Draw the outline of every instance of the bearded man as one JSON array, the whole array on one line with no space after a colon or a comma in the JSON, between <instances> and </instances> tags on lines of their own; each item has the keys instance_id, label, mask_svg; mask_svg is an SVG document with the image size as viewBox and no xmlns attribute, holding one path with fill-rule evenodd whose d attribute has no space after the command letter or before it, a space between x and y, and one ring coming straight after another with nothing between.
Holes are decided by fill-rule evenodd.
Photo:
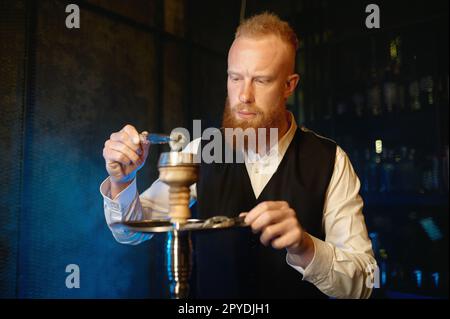
<instances>
[{"instance_id":1,"label":"bearded man","mask_svg":"<svg viewBox=\"0 0 450 319\"><path fill-rule=\"evenodd\" d=\"M369 298L372 291L369 278L376 265L362 212L363 202L359 194L360 183L345 152L332 140L322 137L305 128L298 128L293 114L286 110L286 100L293 94L300 76L294 72L298 39L290 26L273 14L264 13L245 20L238 28L228 55L227 97L223 118L223 128L244 129L275 129L278 134L276 145L265 148L253 147L238 148L224 139L224 151L244 152L244 163L220 161L211 163L201 162L199 181L190 189L197 218L205 219L216 215L245 216L245 221L250 227L195 236L194 297L219 298L244 297L286 298L317 297L354 298ZM112 134L103 151L109 176L100 187L104 200L105 215L108 225L118 221L168 217L168 187L157 179L142 195L137 192L136 173L146 160L150 146L140 144L138 132L132 125L127 125L121 131ZM138 244L152 237L148 235L111 229L117 241L127 244ZM198 139L190 143L187 149L195 153L205 141Z\"/></svg>"}]
</instances>

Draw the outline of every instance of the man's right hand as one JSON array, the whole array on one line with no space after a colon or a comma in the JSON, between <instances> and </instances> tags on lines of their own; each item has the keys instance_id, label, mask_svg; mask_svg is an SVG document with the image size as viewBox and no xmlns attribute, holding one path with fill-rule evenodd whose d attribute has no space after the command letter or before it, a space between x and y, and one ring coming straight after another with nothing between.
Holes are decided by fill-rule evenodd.
<instances>
[{"instance_id":1,"label":"man's right hand","mask_svg":"<svg viewBox=\"0 0 450 319\"><path fill-rule=\"evenodd\" d=\"M128 185L132 181L135 176L137 171L143 166L148 155L150 143L140 143L139 132L131 125L127 125L118 132L114 132L106 142L102 153L106 163L106 169L110 177L111 183L117 186L120 184Z\"/></svg>"}]
</instances>

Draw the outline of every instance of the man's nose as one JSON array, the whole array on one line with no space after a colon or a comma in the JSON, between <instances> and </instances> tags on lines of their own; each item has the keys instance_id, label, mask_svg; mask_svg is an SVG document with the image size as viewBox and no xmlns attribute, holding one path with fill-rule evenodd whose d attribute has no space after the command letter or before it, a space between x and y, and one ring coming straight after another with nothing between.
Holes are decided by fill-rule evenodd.
<instances>
[{"instance_id":1,"label":"man's nose","mask_svg":"<svg viewBox=\"0 0 450 319\"><path fill-rule=\"evenodd\" d=\"M251 82L252 81L244 81L243 85L242 85L239 97L240 102L245 104L249 104L254 102L254 97L253 88Z\"/></svg>"}]
</instances>

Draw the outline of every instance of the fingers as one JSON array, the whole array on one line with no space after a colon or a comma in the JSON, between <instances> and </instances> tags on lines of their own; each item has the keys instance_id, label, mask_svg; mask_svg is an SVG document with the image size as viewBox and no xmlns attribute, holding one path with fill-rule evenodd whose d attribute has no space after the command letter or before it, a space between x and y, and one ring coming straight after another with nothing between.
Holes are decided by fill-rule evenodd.
<instances>
[{"instance_id":1,"label":"fingers","mask_svg":"<svg viewBox=\"0 0 450 319\"><path fill-rule=\"evenodd\" d=\"M137 152L132 149L131 149L125 144L120 142L112 141L106 141L105 146L124 155L134 163L136 164L140 164L141 160L140 156L137 153Z\"/></svg>"},{"instance_id":2,"label":"fingers","mask_svg":"<svg viewBox=\"0 0 450 319\"><path fill-rule=\"evenodd\" d=\"M126 125L121 131L125 132L130 138L132 143L135 144L139 145L140 141L139 134L135 128L131 125Z\"/></svg>"},{"instance_id":3,"label":"fingers","mask_svg":"<svg viewBox=\"0 0 450 319\"><path fill-rule=\"evenodd\" d=\"M299 228L294 228L287 232L286 234L282 235L277 238L273 239L271 243L272 247L276 249L280 249L287 248L300 245L301 244L302 232Z\"/></svg>"},{"instance_id":4,"label":"fingers","mask_svg":"<svg viewBox=\"0 0 450 319\"><path fill-rule=\"evenodd\" d=\"M288 217L292 217L296 214L294 212L291 208L285 209L287 208L284 208L280 210L271 210L262 212L251 224L252 231L255 233L260 231L265 227L269 226L269 225L278 223L279 222Z\"/></svg>"},{"instance_id":5,"label":"fingers","mask_svg":"<svg viewBox=\"0 0 450 319\"><path fill-rule=\"evenodd\" d=\"M263 212L270 210L276 210L285 208L289 208L289 206L287 202L283 201L266 201L261 203L256 206L247 214L245 218L245 222L248 224L252 224Z\"/></svg>"},{"instance_id":6,"label":"fingers","mask_svg":"<svg viewBox=\"0 0 450 319\"><path fill-rule=\"evenodd\" d=\"M103 150L103 155L107 164L107 169L110 174L114 171L112 164L115 162L124 166L124 172L131 172L140 169L143 165L149 152L150 143L142 142L138 133L134 127L130 125L126 125L121 131L112 133L109 140L105 141L105 146Z\"/></svg>"},{"instance_id":7,"label":"fingers","mask_svg":"<svg viewBox=\"0 0 450 319\"><path fill-rule=\"evenodd\" d=\"M125 132L116 132L111 134L110 139L111 141L123 143L124 144L128 147L134 151L138 151L140 147L140 143L136 144L134 144L131 137Z\"/></svg>"},{"instance_id":8,"label":"fingers","mask_svg":"<svg viewBox=\"0 0 450 319\"><path fill-rule=\"evenodd\" d=\"M127 156L123 153L110 148L105 147L103 151L103 155L107 163L110 163L117 162L124 165L130 165L133 161Z\"/></svg>"},{"instance_id":9,"label":"fingers","mask_svg":"<svg viewBox=\"0 0 450 319\"><path fill-rule=\"evenodd\" d=\"M290 208L288 203L284 201L267 201L259 204L249 212L243 212L238 216L245 217L245 222L250 225L254 233L261 232L260 240L263 245L268 246L270 243L276 249L291 247L298 244L301 239L302 229L297 219L295 211L291 208Z\"/></svg>"},{"instance_id":10,"label":"fingers","mask_svg":"<svg viewBox=\"0 0 450 319\"><path fill-rule=\"evenodd\" d=\"M284 220L279 223L269 225L264 228L260 237L260 240L262 244L266 246L269 245L271 241L278 237L284 236L294 229L296 225L296 219L294 218L289 218Z\"/></svg>"},{"instance_id":11,"label":"fingers","mask_svg":"<svg viewBox=\"0 0 450 319\"><path fill-rule=\"evenodd\" d=\"M141 141L140 137L136 129L132 125L127 125L119 131L111 134L110 139L106 141L103 151L103 156L106 162L106 169L109 175L117 181L124 180L124 178L128 178L143 166L149 152L149 148L150 144L145 141Z\"/></svg>"},{"instance_id":12,"label":"fingers","mask_svg":"<svg viewBox=\"0 0 450 319\"><path fill-rule=\"evenodd\" d=\"M142 148L141 155L141 156L144 161L147 157L149 152L150 144L151 143L145 142L147 143L141 143L141 150Z\"/></svg>"},{"instance_id":13,"label":"fingers","mask_svg":"<svg viewBox=\"0 0 450 319\"><path fill-rule=\"evenodd\" d=\"M129 126L125 126L121 131L117 132L111 134L110 139L111 141L124 143L127 146L131 149L136 152L140 149L140 143L139 136L136 131L131 125L130 127L132 128L126 128Z\"/></svg>"}]
</instances>

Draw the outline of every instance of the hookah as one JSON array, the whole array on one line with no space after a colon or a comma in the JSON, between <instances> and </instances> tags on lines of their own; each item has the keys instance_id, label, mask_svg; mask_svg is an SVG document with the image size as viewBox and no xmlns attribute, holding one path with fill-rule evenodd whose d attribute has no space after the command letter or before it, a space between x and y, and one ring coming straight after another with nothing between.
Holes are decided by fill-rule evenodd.
<instances>
[{"instance_id":1,"label":"hookah","mask_svg":"<svg viewBox=\"0 0 450 319\"><path fill-rule=\"evenodd\" d=\"M172 151L161 153L158 161L159 179L169 186L169 219L156 219L136 221L125 221L114 223L112 227L124 228L129 231L145 233L167 233L166 247L166 267L168 274L171 299L184 299L189 297L189 281L193 264L192 256L193 252L191 234L199 231L224 229L235 227L245 227L244 218L240 217L231 218L224 216L216 216L203 220L191 218L191 212L189 207L190 193L190 186L198 181L199 164L194 162L194 154L179 151L186 141L185 136L179 132L174 132L170 135L149 133L145 131L140 134L141 143L160 144L169 144Z\"/></svg>"}]
</instances>

